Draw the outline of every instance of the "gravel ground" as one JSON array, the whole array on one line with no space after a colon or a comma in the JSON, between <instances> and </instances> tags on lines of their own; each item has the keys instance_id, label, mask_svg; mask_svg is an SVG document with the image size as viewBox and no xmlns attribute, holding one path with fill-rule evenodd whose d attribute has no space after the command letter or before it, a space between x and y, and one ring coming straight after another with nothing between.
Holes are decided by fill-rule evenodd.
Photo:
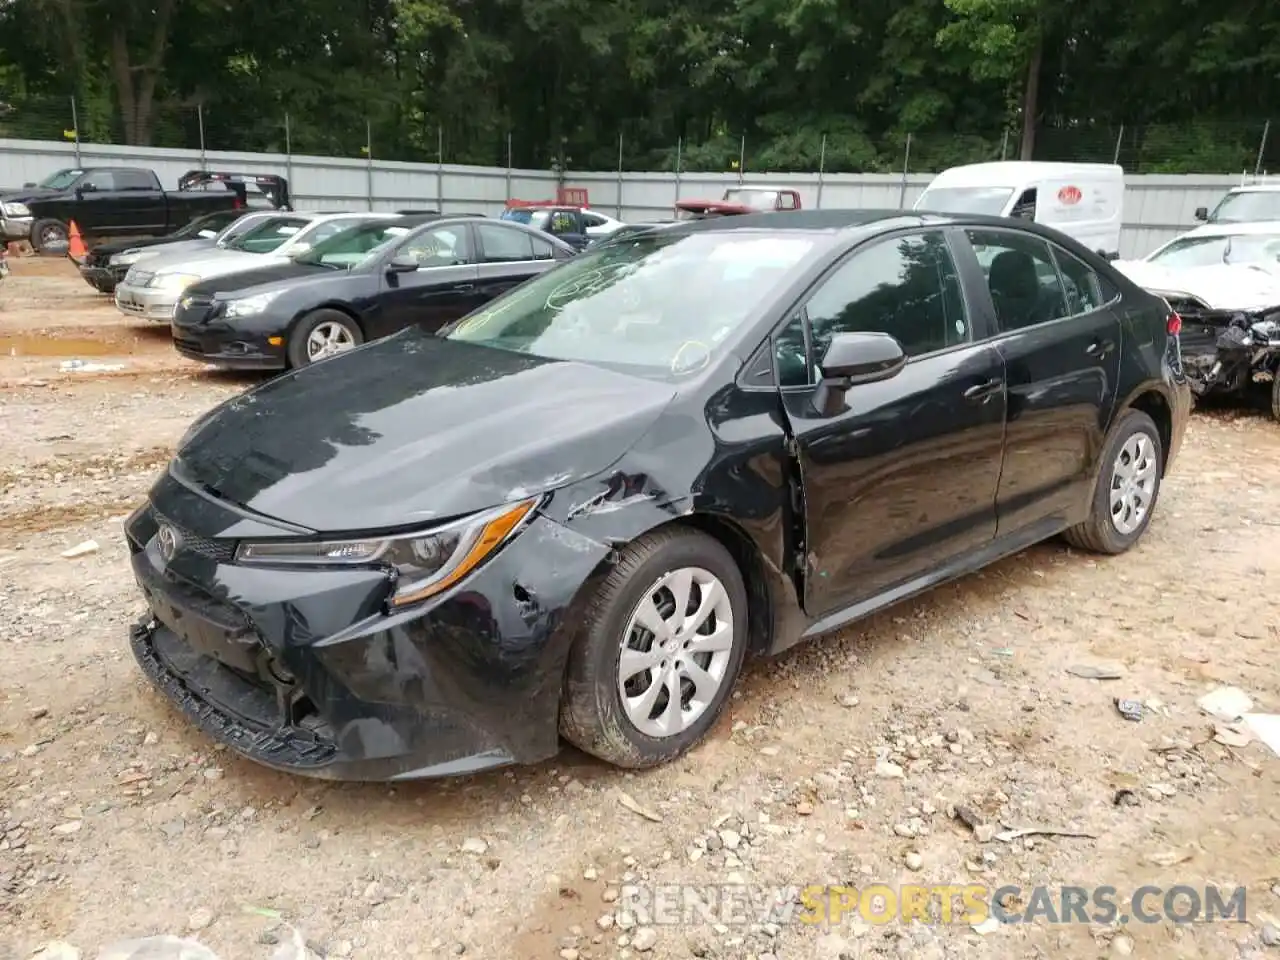
<instances>
[{"instance_id":1,"label":"gravel ground","mask_svg":"<svg viewBox=\"0 0 1280 960\"><path fill-rule=\"evenodd\" d=\"M1251 412L1196 414L1146 539L1126 557L1102 560L1049 543L882 614L841 635L749 667L724 719L707 744L672 766L638 775L620 773L568 749L553 763L445 782L388 786L323 784L269 772L222 751L179 719L143 680L126 647L126 625L142 611L119 529L193 416L255 381L206 371L173 355L165 330L122 319L61 262L19 261L0 291L0 619L0 955L18 958L57 938L94 954L105 942L165 932L195 936L226 959L268 956L289 922L304 932L316 953L337 957L715 958L1252 957L1280 956L1280 759L1259 743L1219 742L1196 700L1220 684L1246 690L1260 712L1280 712L1280 548L1280 427ZM825 883L863 889L875 884L1018 885L1025 903L1035 885L1115 886L1121 908L1139 885L1246 888L1246 922L1023 924L974 928L970 923L868 922L854 910L833 926L801 922L800 908L768 917L756 895ZM635 892L689 884L720 909L682 917ZM1044 826L1091 835L993 838L993 831ZM1144 704L1139 723L1120 717L1117 697ZM68 358L107 365L107 371L61 371ZM70 560L61 553L90 539L99 549Z\"/></svg>"}]
</instances>

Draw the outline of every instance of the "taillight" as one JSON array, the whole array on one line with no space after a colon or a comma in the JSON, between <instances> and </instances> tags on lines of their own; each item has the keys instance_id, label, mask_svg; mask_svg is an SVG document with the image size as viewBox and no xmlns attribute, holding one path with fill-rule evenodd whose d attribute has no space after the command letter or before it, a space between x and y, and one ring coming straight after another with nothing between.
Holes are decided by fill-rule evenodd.
<instances>
[{"instance_id":1,"label":"taillight","mask_svg":"<svg viewBox=\"0 0 1280 960\"><path fill-rule=\"evenodd\" d=\"M1175 312L1171 312L1168 317L1166 326L1167 332L1170 336L1175 336L1180 334L1182 327L1182 319L1179 314Z\"/></svg>"}]
</instances>

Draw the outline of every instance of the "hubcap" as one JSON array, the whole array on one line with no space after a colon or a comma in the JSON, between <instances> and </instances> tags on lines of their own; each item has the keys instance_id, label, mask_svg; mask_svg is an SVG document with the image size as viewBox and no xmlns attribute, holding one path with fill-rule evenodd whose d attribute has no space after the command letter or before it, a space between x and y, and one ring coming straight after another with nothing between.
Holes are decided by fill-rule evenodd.
<instances>
[{"instance_id":1,"label":"hubcap","mask_svg":"<svg viewBox=\"0 0 1280 960\"><path fill-rule=\"evenodd\" d=\"M40 236L41 248L49 250L55 250L64 248L69 245L68 239L65 231L58 227L54 226L50 226L42 230Z\"/></svg>"},{"instance_id":2,"label":"hubcap","mask_svg":"<svg viewBox=\"0 0 1280 960\"><path fill-rule=\"evenodd\" d=\"M348 350L355 346L355 341L350 331L342 324L335 322L323 322L313 329L308 336L306 345L308 358L312 361L319 360Z\"/></svg>"},{"instance_id":3,"label":"hubcap","mask_svg":"<svg viewBox=\"0 0 1280 960\"><path fill-rule=\"evenodd\" d=\"M720 579L705 569L687 566L665 574L648 589L632 614L623 635L618 668L618 688L627 717L639 732L653 738L667 738L683 732L698 720L714 700L723 685L733 644L733 613L728 595Z\"/></svg>"},{"instance_id":4,"label":"hubcap","mask_svg":"<svg viewBox=\"0 0 1280 960\"><path fill-rule=\"evenodd\" d=\"M1122 447L1113 465L1110 495L1110 508L1113 527L1122 535L1129 535L1140 526L1149 511L1154 496L1157 479L1157 464L1155 446L1145 433L1134 433Z\"/></svg>"}]
</instances>

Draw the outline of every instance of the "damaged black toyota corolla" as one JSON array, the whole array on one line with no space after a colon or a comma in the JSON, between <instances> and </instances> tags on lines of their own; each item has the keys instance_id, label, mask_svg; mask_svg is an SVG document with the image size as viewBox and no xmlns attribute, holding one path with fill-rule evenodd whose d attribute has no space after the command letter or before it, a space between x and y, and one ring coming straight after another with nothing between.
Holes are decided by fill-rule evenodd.
<instances>
[{"instance_id":1,"label":"damaged black toyota corolla","mask_svg":"<svg viewBox=\"0 0 1280 960\"><path fill-rule=\"evenodd\" d=\"M232 400L194 424L146 502L126 523L134 570L152 613L133 629L133 650L150 679L202 728L248 757L283 770L338 779L397 779L452 774L553 756L561 738L616 764L635 768L669 760L699 741L717 719L747 654L775 652L1060 532L1081 547L1120 554L1144 533L1190 405L1168 308L1071 239L1025 222L962 216L804 211L695 222L605 245L520 286L436 336L408 331L275 380Z\"/></svg>"}]
</instances>

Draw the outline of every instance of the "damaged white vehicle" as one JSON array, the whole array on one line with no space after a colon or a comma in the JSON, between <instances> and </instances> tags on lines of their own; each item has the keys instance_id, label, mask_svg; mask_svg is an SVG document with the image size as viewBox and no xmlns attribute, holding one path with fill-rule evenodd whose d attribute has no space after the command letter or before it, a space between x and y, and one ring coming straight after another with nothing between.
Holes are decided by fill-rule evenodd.
<instances>
[{"instance_id":1,"label":"damaged white vehicle","mask_svg":"<svg viewBox=\"0 0 1280 960\"><path fill-rule=\"evenodd\" d=\"M1194 392L1201 397L1210 394L1243 394L1256 388L1268 390L1272 415L1280 421L1280 223L1210 223L1166 243L1143 260L1115 262L1115 266L1143 288L1164 297L1181 320L1181 345L1185 372Z\"/></svg>"}]
</instances>

